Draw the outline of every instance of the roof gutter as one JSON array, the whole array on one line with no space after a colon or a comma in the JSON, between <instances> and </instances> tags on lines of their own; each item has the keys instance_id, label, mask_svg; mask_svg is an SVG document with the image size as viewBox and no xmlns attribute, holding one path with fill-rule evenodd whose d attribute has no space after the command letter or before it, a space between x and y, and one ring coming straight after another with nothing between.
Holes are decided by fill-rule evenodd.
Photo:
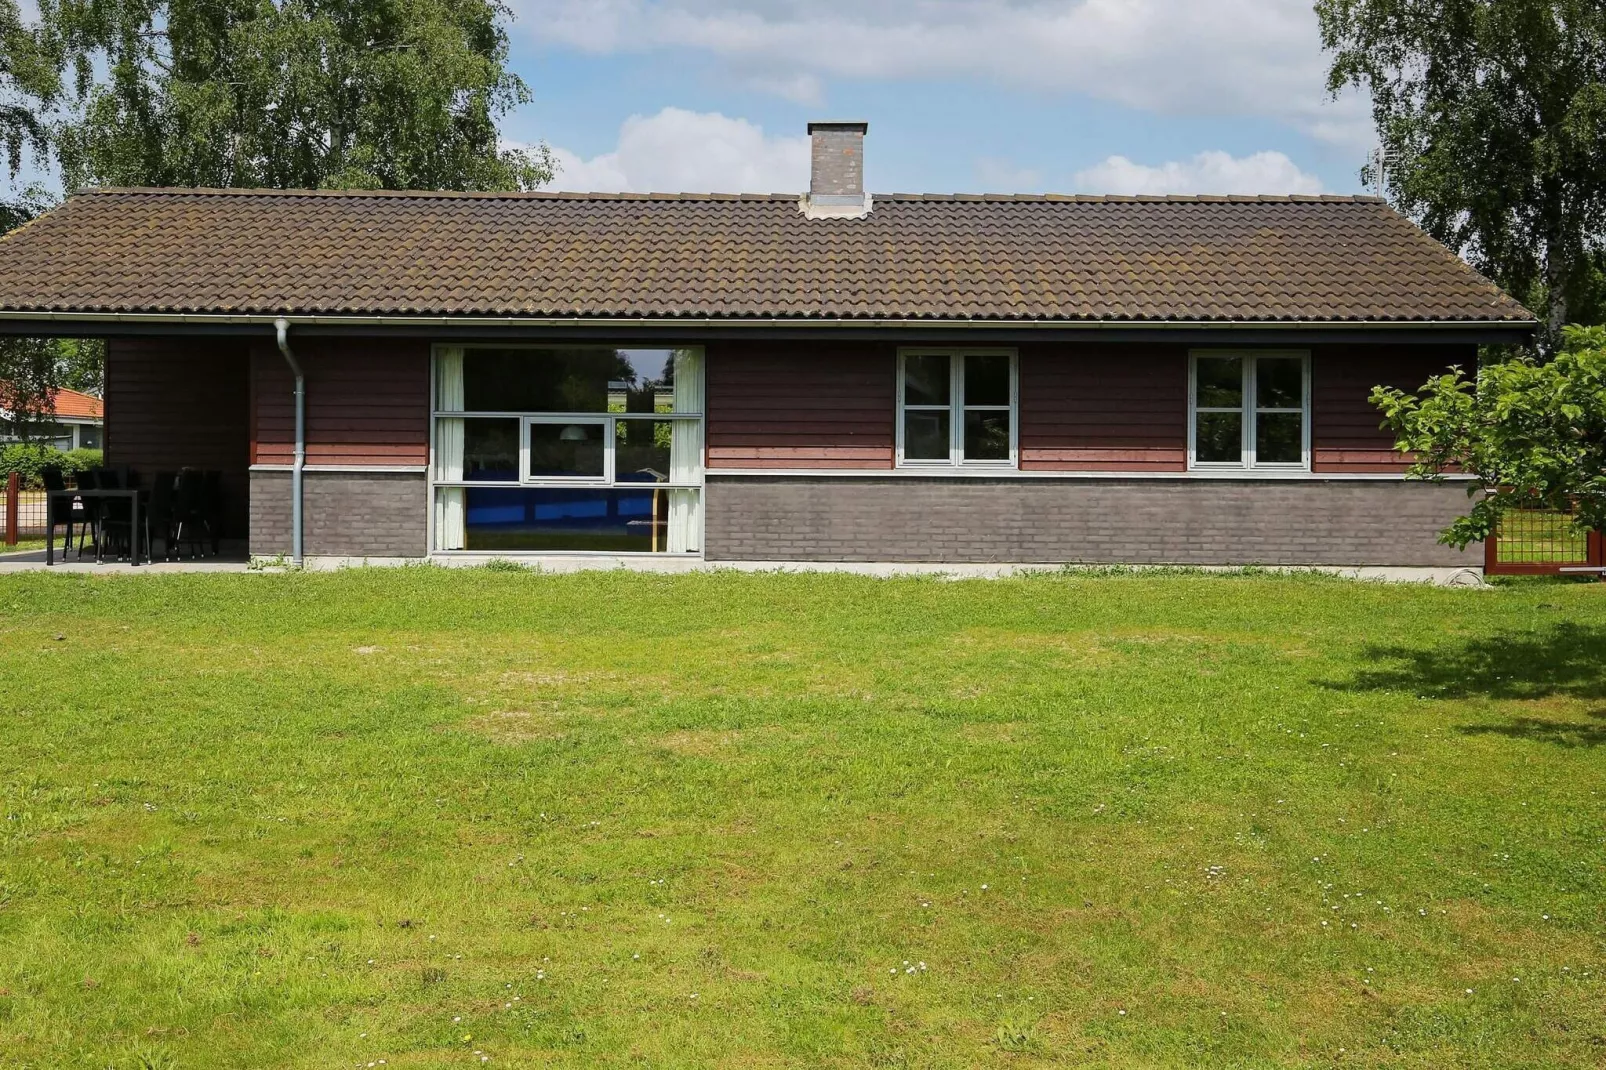
<instances>
[{"instance_id":1,"label":"roof gutter","mask_svg":"<svg viewBox=\"0 0 1606 1070\"><path fill-rule=\"evenodd\" d=\"M304 564L303 541L303 485L306 453L305 406L305 379L303 371L289 344L288 335L291 323L283 317L273 320L277 344L294 377L295 434L294 455L292 471L292 562L298 568Z\"/></svg>"},{"instance_id":2,"label":"roof gutter","mask_svg":"<svg viewBox=\"0 0 1606 1070\"><path fill-rule=\"evenodd\" d=\"M151 324L213 326L275 325L283 321L298 326L459 327L496 327L521 329L670 327L677 328L878 328L882 329L941 328L1039 330L1273 330L1484 329L1537 330L1538 320L1100 320L903 317L867 318L691 316L633 317L458 315L273 315L253 314L0 311L0 320L86 324Z\"/></svg>"}]
</instances>

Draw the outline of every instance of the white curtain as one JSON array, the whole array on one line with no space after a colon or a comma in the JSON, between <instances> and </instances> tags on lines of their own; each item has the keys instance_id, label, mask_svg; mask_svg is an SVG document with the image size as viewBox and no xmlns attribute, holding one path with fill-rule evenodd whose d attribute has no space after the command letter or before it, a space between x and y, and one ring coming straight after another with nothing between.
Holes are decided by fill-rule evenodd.
<instances>
[{"instance_id":1,"label":"white curtain","mask_svg":"<svg viewBox=\"0 0 1606 1070\"><path fill-rule=\"evenodd\" d=\"M463 549L466 545L465 489L461 487L443 487L436 490L435 515L436 548L443 550ZM435 442L435 479L440 482L461 481L464 476L464 421L460 418L442 418L437 420ZM436 364L436 408L441 411L462 411L464 406L463 350L460 346L437 349Z\"/></svg>"},{"instance_id":2,"label":"white curtain","mask_svg":"<svg viewBox=\"0 0 1606 1070\"><path fill-rule=\"evenodd\" d=\"M668 552L700 552L703 532L700 490L669 490ZM674 420L672 424L669 480L673 483L700 483L703 477L703 420ZM701 350L678 349L674 358L674 413L702 413L704 402L703 355Z\"/></svg>"}]
</instances>

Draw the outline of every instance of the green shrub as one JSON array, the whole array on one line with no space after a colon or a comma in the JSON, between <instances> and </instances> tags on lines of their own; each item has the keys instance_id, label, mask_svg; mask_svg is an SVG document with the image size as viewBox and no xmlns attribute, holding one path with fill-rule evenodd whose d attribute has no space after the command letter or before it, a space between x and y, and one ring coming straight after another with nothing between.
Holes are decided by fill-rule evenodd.
<instances>
[{"instance_id":1,"label":"green shrub","mask_svg":"<svg viewBox=\"0 0 1606 1070\"><path fill-rule=\"evenodd\" d=\"M103 454L100 450L80 449L64 452L51 446L37 443L11 443L0 446L0 481L4 481L14 471L20 474L24 489L39 489L42 485L41 471L47 467L57 467L67 478L102 464Z\"/></svg>"}]
</instances>

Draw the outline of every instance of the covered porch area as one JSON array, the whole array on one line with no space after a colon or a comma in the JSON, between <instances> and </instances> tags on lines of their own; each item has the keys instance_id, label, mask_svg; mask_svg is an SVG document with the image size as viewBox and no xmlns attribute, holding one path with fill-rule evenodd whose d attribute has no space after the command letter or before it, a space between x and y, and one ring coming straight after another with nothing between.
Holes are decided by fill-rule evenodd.
<instances>
[{"instance_id":1,"label":"covered porch area","mask_svg":"<svg viewBox=\"0 0 1606 1070\"><path fill-rule=\"evenodd\" d=\"M218 337L124 336L107 337L104 383L105 425L101 466L76 473L45 469L27 486L5 486L0 506L6 545L0 547L0 565L54 564L89 567L173 562L245 565L248 555L250 428L249 347L243 338Z\"/></svg>"}]
</instances>

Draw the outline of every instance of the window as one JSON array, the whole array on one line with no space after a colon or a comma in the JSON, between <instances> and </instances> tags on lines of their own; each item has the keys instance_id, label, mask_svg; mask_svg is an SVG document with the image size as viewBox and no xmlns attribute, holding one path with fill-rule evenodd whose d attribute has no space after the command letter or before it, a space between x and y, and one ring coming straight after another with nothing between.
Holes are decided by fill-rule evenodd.
<instances>
[{"instance_id":1,"label":"window","mask_svg":"<svg viewBox=\"0 0 1606 1070\"><path fill-rule=\"evenodd\" d=\"M620 349L589 347L453 347L438 347L435 358L435 419L432 466L434 547L439 550L514 551L698 552L702 544L701 488L703 479L702 356L701 349Z\"/></svg>"},{"instance_id":2,"label":"window","mask_svg":"<svg viewBox=\"0 0 1606 1070\"><path fill-rule=\"evenodd\" d=\"M1309 439L1309 357L1303 353L1271 352L1196 353L1192 356L1191 397L1190 464L1191 468L1300 469L1308 468Z\"/></svg>"},{"instance_id":3,"label":"window","mask_svg":"<svg viewBox=\"0 0 1606 1070\"><path fill-rule=\"evenodd\" d=\"M897 463L901 466L974 466L1013 467L1016 462L1016 432L1017 374L1015 353L1003 350L904 350L900 355Z\"/></svg>"}]
</instances>

